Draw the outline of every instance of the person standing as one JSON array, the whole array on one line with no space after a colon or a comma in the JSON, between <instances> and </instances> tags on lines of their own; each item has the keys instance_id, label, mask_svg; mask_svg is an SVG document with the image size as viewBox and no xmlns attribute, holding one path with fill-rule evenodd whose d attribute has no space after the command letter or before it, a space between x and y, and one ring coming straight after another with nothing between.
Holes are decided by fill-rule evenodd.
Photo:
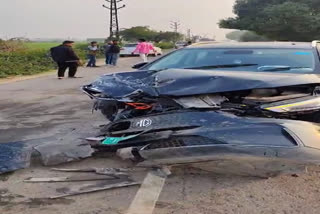
<instances>
[{"instance_id":1,"label":"person standing","mask_svg":"<svg viewBox=\"0 0 320 214\"><path fill-rule=\"evenodd\" d=\"M139 54L143 62L148 62L148 58L147 58L149 53L153 50L155 53L156 55L156 51L154 47L151 43L147 43L145 39L139 39L139 43L136 48L132 53L132 54L136 53L140 53Z\"/></svg>"},{"instance_id":2,"label":"person standing","mask_svg":"<svg viewBox=\"0 0 320 214\"><path fill-rule=\"evenodd\" d=\"M108 43L104 45L104 50L106 61L105 60L106 65L111 65L112 63L112 53L110 53L111 45L112 47L113 43L114 42L110 41Z\"/></svg>"},{"instance_id":3,"label":"person standing","mask_svg":"<svg viewBox=\"0 0 320 214\"><path fill-rule=\"evenodd\" d=\"M66 70L69 69L68 76L70 78L76 78L75 75L77 71L78 67L80 63L80 59L76 54L72 48L74 44L74 41L64 41L61 45L50 49L52 59L57 63L58 67L58 79L63 79Z\"/></svg>"},{"instance_id":4,"label":"person standing","mask_svg":"<svg viewBox=\"0 0 320 214\"><path fill-rule=\"evenodd\" d=\"M88 62L87 67L99 67L97 66L96 65L96 57L99 50L98 43L94 41L88 46L88 57L89 61Z\"/></svg>"},{"instance_id":5,"label":"person standing","mask_svg":"<svg viewBox=\"0 0 320 214\"><path fill-rule=\"evenodd\" d=\"M119 60L120 50L120 46L118 45L118 41L116 40L114 40L112 46L111 46L109 51L111 55L111 65L116 66L117 64L118 58Z\"/></svg>"}]
</instances>

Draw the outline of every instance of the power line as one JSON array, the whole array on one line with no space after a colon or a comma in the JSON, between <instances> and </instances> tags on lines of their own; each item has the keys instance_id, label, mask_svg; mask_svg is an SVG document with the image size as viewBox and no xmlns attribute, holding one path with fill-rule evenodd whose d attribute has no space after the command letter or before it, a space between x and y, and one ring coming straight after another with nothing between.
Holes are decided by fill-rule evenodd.
<instances>
[{"instance_id":1,"label":"power line","mask_svg":"<svg viewBox=\"0 0 320 214\"><path fill-rule=\"evenodd\" d=\"M110 4L110 6L103 5L103 7L109 10L110 12L110 26L109 30L110 30L109 34L109 38L114 38L115 36L118 40L120 36L119 31L119 25L118 10L119 10L125 7L126 5L123 4L123 5L119 7L118 4L118 3L124 1L122 0L104 0Z\"/></svg>"}]
</instances>

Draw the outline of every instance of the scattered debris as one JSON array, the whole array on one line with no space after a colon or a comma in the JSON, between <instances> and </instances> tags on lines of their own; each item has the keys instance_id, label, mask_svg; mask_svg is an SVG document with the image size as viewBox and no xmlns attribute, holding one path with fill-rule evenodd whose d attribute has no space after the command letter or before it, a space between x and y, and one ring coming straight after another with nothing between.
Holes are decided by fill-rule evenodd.
<instances>
[{"instance_id":1,"label":"scattered debris","mask_svg":"<svg viewBox=\"0 0 320 214\"><path fill-rule=\"evenodd\" d=\"M121 158L123 160L134 160L135 158L135 157L132 152L133 151L133 147L127 147L129 148L118 149L117 152L117 156Z\"/></svg>"},{"instance_id":2,"label":"scattered debris","mask_svg":"<svg viewBox=\"0 0 320 214\"><path fill-rule=\"evenodd\" d=\"M24 180L24 182L31 183L53 182L75 182L90 181L103 180L114 179L114 177L110 176L105 176L99 175L101 176L95 175L92 175L88 176L77 176L63 177L59 177L41 178L29 178Z\"/></svg>"},{"instance_id":3,"label":"scattered debris","mask_svg":"<svg viewBox=\"0 0 320 214\"><path fill-rule=\"evenodd\" d=\"M100 175L104 175L111 176L116 178L120 176L130 176L126 173L130 170L126 169L118 168L95 168L77 169L68 169L54 168L51 170L55 171L66 172L93 172Z\"/></svg>"},{"instance_id":4,"label":"scattered debris","mask_svg":"<svg viewBox=\"0 0 320 214\"><path fill-rule=\"evenodd\" d=\"M0 174L2 174L29 167L31 159L32 149L31 147L22 142L12 142L10 143L0 143Z\"/></svg>"},{"instance_id":5,"label":"scattered debris","mask_svg":"<svg viewBox=\"0 0 320 214\"><path fill-rule=\"evenodd\" d=\"M53 142L37 146L35 148L40 154L43 165L48 166L52 166L74 161L81 160L81 159L91 157L94 152L94 151L89 144L86 144L81 141L77 142L71 143L66 144Z\"/></svg>"},{"instance_id":6,"label":"scattered debris","mask_svg":"<svg viewBox=\"0 0 320 214\"><path fill-rule=\"evenodd\" d=\"M88 141L100 142L104 140L106 138L104 137L89 137L87 138L84 139Z\"/></svg>"},{"instance_id":7,"label":"scattered debris","mask_svg":"<svg viewBox=\"0 0 320 214\"><path fill-rule=\"evenodd\" d=\"M66 169L52 168L53 171L61 172L82 173L94 173L94 175L83 175L59 177L37 178L28 178L23 181L28 183L57 182L73 182L96 181L93 183L87 183L76 186L70 186L56 190L62 194L51 197L49 198L54 199L76 195L100 191L117 188L130 186L139 185L139 183L132 180L129 174L127 174L128 170L119 168L97 168L75 169Z\"/></svg>"},{"instance_id":8,"label":"scattered debris","mask_svg":"<svg viewBox=\"0 0 320 214\"><path fill-rule=\"evenodd\" d=\"M122 181L117 181L116 183L112 183L105 181L93 184L87 184L76 187L72 187L69 189L65 189L64 193L62 194L50 197L50 199L56 199L65 197L70 196L78 195L80 194L91 193L101 191L118 188L133 186L140 185L140 183L132 181L126 180Z\"/></svg>"}]
</instances>

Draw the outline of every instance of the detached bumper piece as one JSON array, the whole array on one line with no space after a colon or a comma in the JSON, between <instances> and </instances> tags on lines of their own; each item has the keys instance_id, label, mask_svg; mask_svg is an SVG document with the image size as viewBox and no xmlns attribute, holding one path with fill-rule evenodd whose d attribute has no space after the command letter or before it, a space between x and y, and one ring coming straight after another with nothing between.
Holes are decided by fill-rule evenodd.
<instances>
[{"instance_id":1,"label":"detached bumper piece","mask_svg":"<svg viewBox=\"0 0 320 214\"><path fill-rule=\"evenodd\" d=\"M206 163L206 162L215 163L215 168L217 168L216 164L230 162L231 166L246 162L258 173L258 169L262 169L276 173L285 170L287 171L302 167L306 164L320 164L320 147L319 134L320 126L308 122L287 120L256 118L243 118L221 112L206 112L190 111L188 112L177 112L169 114L162 114L120 121L110 124L104 129L109 133L94 146L100 149L113 150L132 147L130 157L140 161L139 165L148 167L168 165L193 164ZM111 143L112 139L118 139Z\"/></svg>"}]
</instances>

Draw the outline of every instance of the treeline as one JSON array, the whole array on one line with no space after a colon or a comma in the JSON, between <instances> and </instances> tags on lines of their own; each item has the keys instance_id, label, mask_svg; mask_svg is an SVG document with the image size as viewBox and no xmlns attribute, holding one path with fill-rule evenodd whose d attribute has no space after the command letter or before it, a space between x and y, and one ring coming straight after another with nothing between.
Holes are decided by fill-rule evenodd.
<instances>
[{"instance_id":1,"label":"treeline","mask_svg":"<svg viewBox=\"0 0 320 214\"><path fill-rule=\"evenodd\" d=\"M320 0L237 0L234 6L234 12L237 16L234 18L230 18L220 21L220 27L231 29L248 30L272 40L285 41L311 41L316 39L320 39Z\"/></svg>"},{"instance_id":2,"label":"treeline","mask_svg":"<svg viewBox=\"0 0 320 214\"><path fill-rule=\"evenodd\" d=\"M184 35L180 33L173 32L167 31L157 31L153 30L148 27L144 26L138 26L122 30L120 33L122 39L126 42L135 42L142 38L147 40L148 41L154 42L155 46L159 47L163 49L169 49L174 47L174 43L180 40L184 40Z\"/></svg>"},{"instance_id":3,"label":"treeline","mask_svg":"<svg viewBox=\"0 0 320 214\"><path fill-rule=\"evenodd\" d=\"M175 42L180 40L183 39L184 35L180 33L167 31L157 31L153 30L148 27L144 26L137 26L132 28L121 30L120 34L123 40L132 42L137 40L143 38L149 41L158 42Z\"/></svg>"},{"instance_id":4,"label":"treeline","mask_svg":"<svg viewBox=\"0 0 320 214\"><path fill-rule=\"evenodd\" d=\"M254 32L248 31L234 31L227 34L226 37L227 38L231 40L242 42L259 41L271 41L267 37L259 35Z\"/></svg>"}]
</instances>

